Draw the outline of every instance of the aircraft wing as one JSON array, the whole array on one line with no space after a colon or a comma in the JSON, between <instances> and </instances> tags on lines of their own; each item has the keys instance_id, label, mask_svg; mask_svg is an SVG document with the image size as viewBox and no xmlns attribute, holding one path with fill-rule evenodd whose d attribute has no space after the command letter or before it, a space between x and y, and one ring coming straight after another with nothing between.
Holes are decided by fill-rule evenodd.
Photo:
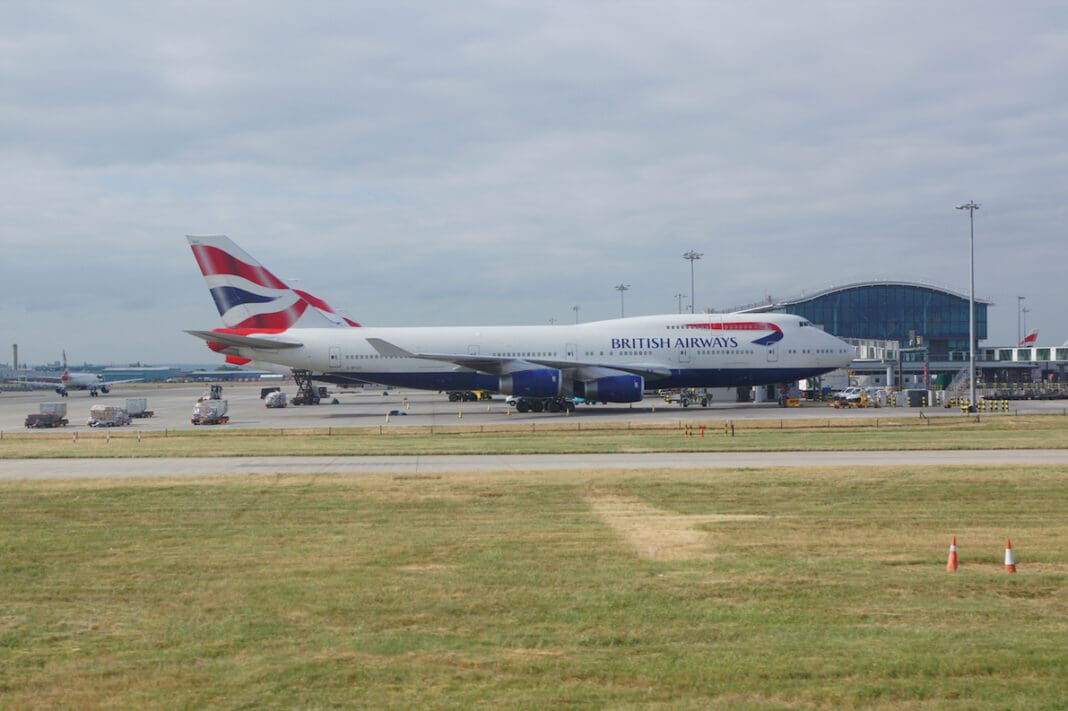
<instances>
[{"instance_id":1,"label":"aircraft wing","mask_svg":"<svg viewBox=\"0 0 1068 711\"><path fill-rule=\"evenodd\" d=\"M519 362L528 363L561 370L601 369L638 375L650 380L654 380L670 376L671 368L657 364L628 364L624 365L539 358L521 358L498 356L442 353L413 353L380 338L366 339L379 354L388 357L414 358L454 363L459 366L482 372L498 375L515 372L514 363Z\"/></svg>"},{"instance_id":2,"label":"aircraft wing","mask_svg":"<svg viewBox=\"0 0 1068 711\"><path fill-rule=\"evenodd\" d=\"M33 389L52 389L63 385L62 381L59 377L53 378L46 376L33 380L17 378L6 378L2 381L6 384L27 387Z\"/></svg>"},{"instance_id":3,"label":"aircraft wing","mask_svg":"<svg viewBox=\"0 0 1068 711\"><path fill-rule=\"evenodd\" d=\"M264 350L269 349L276 350L302 347L303 343L286 340L276 340L272 338L247 336L210 331L197 331L187 330L186 333L207 341L221 344L232 347L256 349Z\"/></svg>"}]
</instances>

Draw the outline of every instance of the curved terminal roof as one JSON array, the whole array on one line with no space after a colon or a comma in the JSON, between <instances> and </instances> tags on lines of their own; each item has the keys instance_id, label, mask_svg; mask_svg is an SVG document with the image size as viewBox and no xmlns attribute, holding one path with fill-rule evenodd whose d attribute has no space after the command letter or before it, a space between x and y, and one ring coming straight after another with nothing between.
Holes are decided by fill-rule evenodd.
<instances>
[{"instance_id":1,"label":"curved terminal roof","mask_svg":"<svg viewBox=\"0 0 1068 711\"><path fill-rule=\"evenodd\" d=\"M836 293L866 288L879 287L901 287L919 289L936 292L968 301L970 296L947 288L927 283L891 280L871 280L838 286L834 286L811 293L805 293L799 296L785 299L774 299L769 297L768 301L751 304L730 310L734 312L764 312L773 311L789 306L797 305ZM976 296L975 301L977 305L993 306L994 302Z\"/></svg>"},{"instance_id":2,"label":"curved terminal roof","mask_svg":"<svg viewBox=\"0 0 1068 711\"><path fill-rule=\"evenodd\" d=\"M968 296L936 285L911 281L889 280L872 280L828 288L794 298L776 300L770 297L765 302L741 308L740 312L756 313L773 311L798 315L839 337L874 340L896 340L904 346L919 342L928 344L931 355L947 358L969 349L971 312ZM989 300L976 299L974 313L974 336L978 342L986 338Z\"/></svg>"}]
</instances>

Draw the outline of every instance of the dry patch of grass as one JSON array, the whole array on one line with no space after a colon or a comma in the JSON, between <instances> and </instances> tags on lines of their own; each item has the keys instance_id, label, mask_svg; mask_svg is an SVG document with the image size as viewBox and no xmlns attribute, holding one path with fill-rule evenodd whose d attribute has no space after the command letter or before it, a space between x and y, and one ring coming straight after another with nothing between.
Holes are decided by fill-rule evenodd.
<instances>
[{"instance_id":1,"label":"dry patch of grass","mask_svg":"<svg viewBox=\"0 0 1068 711\"><path fill-rule=\"evenodd\" d=\"M713 554L708 532L700 528L703 524L732 521L750 521L768 518L764 515L740 514L683 514L659 509L635 497L616 492L594 489L586 493L586 500L594 513L621 535L624 540L635 549L642 558L653 560L680 560L708 558Z\"/></svg>"}]
</instances>

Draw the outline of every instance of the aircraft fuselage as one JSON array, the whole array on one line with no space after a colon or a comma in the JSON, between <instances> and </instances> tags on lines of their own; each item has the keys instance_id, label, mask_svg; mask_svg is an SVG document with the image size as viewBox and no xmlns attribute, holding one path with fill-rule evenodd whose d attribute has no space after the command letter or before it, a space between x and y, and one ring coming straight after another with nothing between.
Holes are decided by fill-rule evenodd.
<instances>
[{"instance_id":1,"label":"aircraft fuselage","mask_svg":"<svg viewBox=\"0 0 1068 711\"><path fill-rule=\"evenodd\" d=\"M539 368L561 371L561 391L568 395L574 383L624 373L642 375L646 388L717 387L784 383L821 374L848 365L854 356L850 345L790 314L724 315L671 315L638 317L572 325L532 326L354 328L350 329L296 328L263 337L300 343L299 347L274 349L231 348L224 351L252 359L325 374L339 381L359 380L395 386L440 390L482 389L505 392L509 389L502 376ZM378 340L397 347L395 353L373 345Z\"/></svg>"}]
</instances>

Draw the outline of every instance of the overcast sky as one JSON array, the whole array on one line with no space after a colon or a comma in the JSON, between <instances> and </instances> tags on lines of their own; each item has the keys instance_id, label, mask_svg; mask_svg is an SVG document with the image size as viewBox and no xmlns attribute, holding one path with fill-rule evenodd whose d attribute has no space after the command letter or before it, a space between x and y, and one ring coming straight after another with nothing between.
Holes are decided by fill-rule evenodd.
<instances>
[{"instance_id":1,"label":"overcast sky","mask_svg":"<svg viewBox=\"0 0 1068 711\"><path fill-rule=\"evenodd\" d=\"M976 296L993 300L989 344L1016 341L1019 296L1026 296L1027 324L1047 344L1068 340L1068 6L1058 2L567 2L362 3L358 2L6 2L0 5L0 364L17 341L22 362L52 361L65 349L73 362L212 362L220 360L182 330L221 325L183 235L226 234L269 267L367 325L535 324L589 320L618 317L623 282L626 316L675 311L689 303L690 269L681 255L691 248L705 254L696 264L696 309L728 307L876 278L924 281L968 292L968 215L953 206L975 199Z\"/></svg>"}]
</instances>

